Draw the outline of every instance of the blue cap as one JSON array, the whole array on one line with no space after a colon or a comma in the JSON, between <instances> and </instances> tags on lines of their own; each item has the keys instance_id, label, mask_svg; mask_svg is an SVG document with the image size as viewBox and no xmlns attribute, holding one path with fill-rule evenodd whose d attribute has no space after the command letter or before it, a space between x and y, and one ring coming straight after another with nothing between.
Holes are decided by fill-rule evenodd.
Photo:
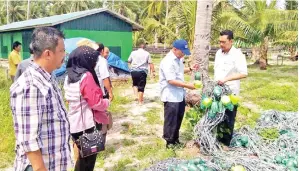
<instances>
[{"instance_id":1,"label":"blue cap","mask_svg":"<svg viewBox=\"0 0 299 171\"><path fill-rule=\"evenodd\" d=\"M186 55L191 55L190 50L189 50L187 41L183 39L179 39L181 40L177 40L173 42L173 47L174 47L180 50Z\"/></svg>"}]
</instances>

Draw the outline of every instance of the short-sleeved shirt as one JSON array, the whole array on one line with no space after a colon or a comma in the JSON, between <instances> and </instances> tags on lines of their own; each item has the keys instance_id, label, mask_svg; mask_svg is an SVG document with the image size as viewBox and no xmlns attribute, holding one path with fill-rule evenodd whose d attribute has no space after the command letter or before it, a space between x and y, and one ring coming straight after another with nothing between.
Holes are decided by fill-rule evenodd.
<instances>
[{"instance_id":1,"label":"short-sleeved shirt","mask_svg":"<svg viewBox=\"0 0 299 171\"><path fill-rule=\"evenodd\" d=\"M164 102L181 102L183 101L185 96L185 92L184 88L175 86L168 83L168 81L173 80L181 81L184 82L184 67L183 60L176 57L172 51L170 51L162 60L160 64L159 73L159 79L160 89L161 101Z\"/></svg>"},{"instance_id":2,"label":"short-sleeved shirt","mask_svg":"<svg viewBox=\"0 0 299 171\"><path fill-rule=\"evenodd\" d=\"M33 60L33 58L31 55L31 57L20 62L18 66L17 67L16 75L15 76L14 81L16 81L27 68L29 66L30 62L34 61Z\"/></svg>"},{"instance_id":3,"label":"short-sleeved shirt","mask_svg":"<svg viewBox=\"0 0 299 171\"><path fill-rule=\"evenodd\" d=\"M153 62L152 61L150 54L150 53L145 50L141 48L139 48L139 49L132 52L131 53L129 57L128 62L131 63L131 70L134 71L146 71L144 72L148 73L148 64Z\"/></svg>"},{"instance_id":4,"label":"short-sleeved shirt","mask_svg":"<svg viewBox=\"0 0 299 171\"><path fill-rule=\"evenodd\" d=\"M21 57L19 53L20 52L18 52L15 50L13 50L10 54L8 58L9 60L9 75L14 76L15 76L17 68L16 64L17 66L21 61Z\"/></svg>"},{"instance_id":5,"label":"short-sleeved shirt","mask_svg":"<svg viewBox=\"0 0 299 171\"><path fill-rule=\"evenodd\" d=\"M102 92L103 92L103 96L107 95L105 94L103 80L106 78L110 77L109 71L108 66L109 68L107 60L104 57L100 56L99 57L97 64L95 68L96 74L98 78Z\"/></svg>"},{"instance_id":6,"label":"short-sleeved shirt","mask_svg":"<svg viewBox=\"0 0 299 171\"><path fill-rule=\"evenodd\" d=\"M240 49L236 49L235 47L232 47L228 53L223 53L221 49L218 50L215 57L214 72L214 79L215 81L224 79L224 78L232 75L238 73L247 75L248 74L247 69L246 59L244 54L242 53ZM229 81L226 83L230 88L234 94L238 95L240 92L240 80L232 80L234 81Z\"/></svg>"},{"instance_id":7,"label":"short-sleeved shirt","mask_svg":"<svg viewBox=\"0 0 299 171\"><path fill-rule=\"evenodd\" d=\"M26 167L30 164L28 157L26 156L26 152L30 152L40 150L46 169L50 171L63 170L68 170L72 168L71 152L69 143L70 139L70 127L61 91L58 86L56 81L52 78L50 74L44 70L33 61L26 70L10 88L10 102L13 115L14 127L16 139L16 155L14 165L14 170L19 171L24 171Z\"/></svg>"}]
</instances>

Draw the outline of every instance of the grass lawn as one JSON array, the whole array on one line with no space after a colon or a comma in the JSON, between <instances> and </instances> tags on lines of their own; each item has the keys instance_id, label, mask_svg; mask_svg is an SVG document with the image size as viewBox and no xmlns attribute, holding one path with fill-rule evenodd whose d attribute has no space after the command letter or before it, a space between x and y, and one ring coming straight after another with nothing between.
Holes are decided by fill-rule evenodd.
<instances>
[{"instance_id":1,"label":"grass lawn","mask_svg":"<svg viewBox=\"0 0 299 171\"><path fill-rule=\"evenodd\" d=\"M267 71L262 71L255 67L248 66L249 77L241 81L241 104L239 110L241 118L237 119L236 128L246 124L254 127L256 119L261 115L252 108L256 108L261 111L271 109L285 111L298 111L298 66L283 65L285 66L269 66ZM157 124L162 126L163 122L156 113L164 109L153 108L144 115L146 119L144 125L134 125L124 133L134 136L149 136L150 138L141 144L134 140L130 139L124 139L121 144L124 147L130 147L130 150L124 150L121 159L115 162L114 170L136 170L147 167L154 161L171 157L178 156L176 152L165 149L164 142L159 136L155 138L146 131L148 125ZM10 82L5 77L4 69L0 68L0 98L2 101L0 107L0 121L1 125L0 132L0 169L12 166L14 155L14 134L12 117L9 105L9 90ZM130 88L131 82L120 85L114 85L114 89L115 98L109 110L117 117L126 117L126 110L120 105L129 103L134 99L122 96L123 90ZM115 152L115 147L109 146L104 153L101 153L98 157L97 167L103 167L106 158ZM153 60L156 70L156 74L158 74L159 61L163 58L153 56ZM185 132L182 136L189 140L192 136ZM139 166L129 166L137 160L139 161ZM158 81L158 76L153 80L148 83L154 83ZM213 66L209 66L211 76ZM183 128L186 128L186 122L183 122ZM190 80L190 76L186 76L186 80ZM254 107L248 107L248 102ZM129 126L125 122L123 126Z\"/></svg>"}]
</instances>

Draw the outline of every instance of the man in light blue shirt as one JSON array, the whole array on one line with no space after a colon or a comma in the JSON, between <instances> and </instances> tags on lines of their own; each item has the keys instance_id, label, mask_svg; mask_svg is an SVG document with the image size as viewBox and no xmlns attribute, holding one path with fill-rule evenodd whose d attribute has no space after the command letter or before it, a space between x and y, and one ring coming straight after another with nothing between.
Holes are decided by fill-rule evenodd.
<instances>
[{"instance_id":1,"label":"man in light blue shirt","mask_svg":"<svg viewBox=\"0 0 299 171\"><path fill-rule=\"evenodd\" d=\"M161 101L164 102L164 120L163 137L166 141L166 147L168 148L174 145L179 144L179 131L184 116L185 106L185 92L184 88L195 89L194 85L189 83L184 83L184 73L192 71L192 68L184 68L183 59L184 55L191 55L190 51L188 48L188 44L186 40L180 39L182 40L177 40L173 43L173 47L167 55L163 59L160 64L159 75L159 80L161 92Z\"/></svg>"}]
</instances>

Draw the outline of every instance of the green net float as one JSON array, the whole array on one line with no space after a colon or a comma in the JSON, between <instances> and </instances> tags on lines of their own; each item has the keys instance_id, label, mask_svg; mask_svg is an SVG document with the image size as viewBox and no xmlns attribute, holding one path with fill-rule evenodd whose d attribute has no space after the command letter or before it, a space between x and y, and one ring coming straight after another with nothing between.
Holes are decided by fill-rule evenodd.
<instances>
[{"instance_id":1,"label":"green net float","mask_svg":"<svg viewBox=\"0 0 299 171\"><path fill-rule=\"evenodd\" d=\"M298 168L293 167L291 167L287 169L289 170L287 171L298 171Z\"/></svg>"},{"instance_id":2,"label":"green net float","mask_svg":"<svg viewBox=\"0 0 299 171\"><path fill-rule=\"evenodd\" d=\"M200 72L196 72L195 75L195 80L201 80L201 76Z\"/></svg>"},{"instance_id":3,"label":"green net float","mask_svg":"<svg viewBox=\"0 0 299 171\"><path fill-rule=\"evenodd\" d=\"M246 145L248 142L248 137L247 136L243 136L242 135L241 140L242 145Z\"/></svg>"},{"instance_id":4,"label":"green net float","mask_svg":"<svg viewBox=\"0 0 299 171\"><path fill-rule=\"evenodd\" d=\"M195 165L194 164L190 164L189 166L188 164L188 171L197 171L198 169L199 168Z\"/></svg>"},{"instance_id":5,"label":"green net float","mask_svg":"<svg viewBox=\"0 0 299 171\"><path fill-rule=\"evenodd\" d=\"M289 159L287 162L286 166L289 168L291 167L295 167L295 164L293 159Z\"/></svg>"},{"instance_id":6,"label":"green net float","mask_svg":"<svg viewBox=\"0 0 299 171\"><path fill-rule=\"evenodd\" d=\"M203 86L201 81L195 80L194 83L194 87L197 89L203 88L201 87Z\"/></svg>"},{"instance_id":7,"label":"green net float","mask_svg":"<svg viewBox=\"0 0 299 171\"><path fill-rule=\"evenodd\" d=\"M218 106L218 102L217 101L213 101L211 106L211 110L213 113L217 113L219 110Z\"/></svg>"},{"instance_id":8,"label":"green net float","mask_svg":"<svg viewBox=\"0 0 299 171\"><path fill-rule=\"evenodd\" d=\"M288 161L288 159L283 159L281 163L286 166Z\"/></svg>"},{"instance_id":9,"label":"green net float","mask_svg":"<svg viewBox=\"0 0 299 171\"><path fill-rule=\"evenodd\" d=\"M283 141L280 142L280 147L285 148L287 147L286 143Z\"/></svg>"},{"instance_id":10,"label":"green net float","mask_svg":"<svg viewBox=\"0 0 299 171\"><path fill-rule=\"evenodd\" d=\"M203 107L209 108L212 104L212 98L204 98L202 102L202 104L205 106Z\"/></svg>"},{"instance_id":11,"label":"green net float","mask_svg":"<svg viewBox=\"0 0 299 171\"><path fill-rule=\"evenodd\" d=\"M222 92L222 91L221 87L217 86L215 86L213 92L214 96L216 97L220 97Z\"/></svg>"},{"instance_id":12,"label":"green net float","mask_svg":"<svg viewBox=\"0 0 299 171\"><path fill-rule=\"evenodd\" d=\"M233 166L231 169L231 171L246 171L246 170L243 166L239 165L235 165L237 166Z\"/></svg>"},{"instance_id":13,"label":"green net float","mask_svg":"<svg viewBox=\"0 0 299 171\"><path fill-rule=\"evenodd\" d=\"M231 101L233 105L237 105L239 103L239 99L240 100L238 96L232 94L229 96Z\"/></svg>"},{"instance_id":14,"label":"green net float","mask_svg":"<svg viewBox=\"0 0 299 171\"><path fill-rule=\"evenodd\" d=\"M274 159L277 164L281 164L283 159L283 157L278 155L274 158Z\"/></svg>"},{"instance_id":15,"label":"green net float","mask_svg":"<svg viewBox=\"0 0 299 171\"><path fill-rule=\"evenodd\" d=\"M225 95L224 94L221 98L221 101L224 106L228 105L231 101L229 96Z\"/></svg>"},{"instance_id":16,"label":"green net float","mask_svg":"<svg viewBox=\"0 0 299 171\"><path fill-rule=\"evenodd\" d=\"M205 171L205 166L201 165L197 165L199 171Z\"/></svg>"},{"instance_id":17,"label":"green net float","mask_svg":"<svg viewBox=\"0 0 299 171\"><path fill-rule=\"evenodd\" d=\"M241 141L236 141L236 147L241 147L242 145Z\"/></svg>"}]
</instances>

